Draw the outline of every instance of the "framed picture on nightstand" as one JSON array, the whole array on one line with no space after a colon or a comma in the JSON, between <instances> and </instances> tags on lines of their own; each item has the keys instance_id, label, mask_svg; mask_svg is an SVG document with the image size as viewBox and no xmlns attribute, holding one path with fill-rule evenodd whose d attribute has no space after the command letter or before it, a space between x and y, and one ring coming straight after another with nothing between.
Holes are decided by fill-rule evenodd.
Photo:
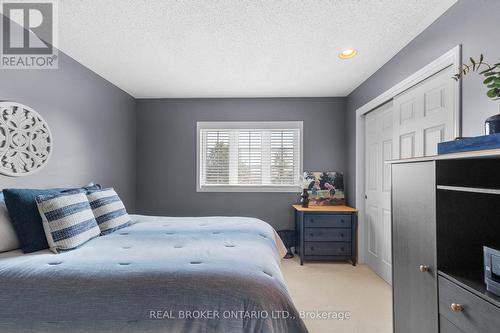
<instances>
[{"instance_id":1,"label":"framed picture on nightstand","mask_svg":"<svg viewBox=\"0 0 500 333\"><path fill-rule=\"evenodd\" d=\"M303 188L308 190L309 198L309 205L320 206L345 205L344 184L344 178L342 173L329 171L317 172L308 171L303 173Z\"/></svg>"}]
</instances>

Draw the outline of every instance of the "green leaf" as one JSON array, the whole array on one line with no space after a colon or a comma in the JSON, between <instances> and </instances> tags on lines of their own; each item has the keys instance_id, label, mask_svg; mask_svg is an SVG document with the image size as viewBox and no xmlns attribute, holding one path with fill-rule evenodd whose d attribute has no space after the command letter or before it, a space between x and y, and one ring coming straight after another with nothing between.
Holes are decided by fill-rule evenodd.
<instances>
[{"instance_id":1,"label":"green leaf","mask_svg":"<svg viewBox=\"0 0 500 333\"><path fill-rule=\"evenodd\" d=\"M485 75L483 74L493 71L493 68L489 68L484 70L478 73L481 75Z\"/></svg>"},{"instance_id":2,"label":"green leaf","mask_svg":"<svg viewBox=\"0 0 500 333\"><path fill-rule=\"evenodd\" d=\"M488 72L481 75L488 76L494 75L497 73L493 72Z\"/></svg>"},{"instance_id":3,"label":"green leaf","mask_svg":"<svg viewBox=\"0 0 500 333\"><path fill-rule=\"evenodd\" d=\"M470 56L470 60L473 66L473 70L475 70L476 64L475 60L471 57Z\"/></svg>"},{"instance_id":4,"label":"green leaf","mask_svg":"<svg viewBox=\"0 0 500 333\"><path fill-rule=\"evenodd\" d=\"M483 84L488 84L494 81L495 78L490 76L491 77L487 77L483 82Z\"/></svg>"},{"instance_id":5,"label":"green leaf","mask_svg":"<svg viewBox=\"0 0 500 333\"><path fill-rule=\"evenodd\" d=\"M494 98L498 96L499 96L499 94L500 90L498 88L495 88L488 90L487 95L489 98Z\"/></svg>"}]
</instances>

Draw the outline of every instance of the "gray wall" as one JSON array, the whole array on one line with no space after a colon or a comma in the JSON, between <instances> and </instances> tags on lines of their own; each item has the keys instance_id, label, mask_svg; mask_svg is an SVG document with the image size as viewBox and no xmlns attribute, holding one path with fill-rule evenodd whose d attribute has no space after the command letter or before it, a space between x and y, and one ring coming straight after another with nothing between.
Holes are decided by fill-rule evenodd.
<instances>
[{"instance_id":1,"label":"gray wall","mask_svg":"<svg viewBox=\"0 0 500 333\"><path fill-rule=\"evenodd\" d=\"M135 100L129 95L59 51L59 70L0 70L0 100L16 101L34 108L48 123L53 134L54 144L53 154L47 165L40 171L30 176L12 178L0 175L0 188L17 187L47 187L78 186L93 181L115 187L130 211L134 211L135 197L135 160L136 146L135 123Z\"/></svg>"},{"instance_id":2,"label":"gray wall","mask_svg":"<svg viewBox=\"0 0 500 333\"><path fill-rule=\"evenodd\" d=\"M0 100L13 100L29 105L39 112L49 123L55 139L54 153L48 165L41 171L31 176L19 178L0 177L0 188L13 187L77 186L93 180L116 188L132 212L136 203L139 212L151 214L178 215L244 215L261 217L279 228L291 226L292 213L288 205L296 199L295 194L277 193L197 193L195 187L195 121L246 120L305 120L304 169L329 169L345 171L348 201L354 205L355 132L355 110L458 44L463 44L463 53L466 58L484 53L487 58L497 61L500 56L500 46L498 34L500 30L500 0L458 0L460 1L346 98L240 99L184 99L136 100L61 52L58 70L0 70ZM463 86L463 136L482 135L484 119L498 111L498 105L488 100L479 75L466 77ZM136 171L136 154L138 158Z\"/></svg>"},{"instance_id":3,"label":"gray wall","mask_svg":"<svg viewBox=\"0 0 500 333\"><path fill-rule=\"evenodd\" d=\"M137 155L138 159L137 176L137 208L140 213L159 215L183 216L222 215L233 215L257 217L269 222L277 229L293 227L293 214L290 205L297 200L297 193L196 193L196 121L304 121L304 169L309 170L328 170L345 171L344 144L344 126L345 98L272 98L270 99L146 99L137 101Z\"/></svg>"},{"instance_id":4,"label":"gray wall","mask_svg":"<svg viewBox=\"0 0 500 333\"><path fill-rule=\"evenodd\" d=\"M350 204L355 204L355 179L354 175L355 165L355 139L356 135L355 120L355 110L360 107L443 54L458 44L463 44L463 56L465 60L472 56L476 57L483 53L489 62L497 62L500 57L500 0L459 0L457 3L374 74L349 95L346 118L346 141L347 169L351 171L347 176L347 192ZM464 79L462 97L463 101L463 136L476 136L484 133L483 127L484 121L487 117L499 111L499 103L490 101L485 95L486 91L479 76L474 74L468 76Z\"/></svg>"}]
</instances>

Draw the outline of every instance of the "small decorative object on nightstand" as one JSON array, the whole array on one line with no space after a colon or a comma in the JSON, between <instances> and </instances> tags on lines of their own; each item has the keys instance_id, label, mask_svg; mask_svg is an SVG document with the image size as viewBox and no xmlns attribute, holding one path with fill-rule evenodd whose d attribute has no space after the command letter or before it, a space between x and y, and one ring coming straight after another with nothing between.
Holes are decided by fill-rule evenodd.
<instances>
[{"instance_id":1,"label":"small decorative object on nightstand","mask_svg":"<svg viewBox=\"0 0 500 333\"><path fill-rule=\"evenodd\" d=\"M306 209L300 205L293 205L295 212L295 223L298 240L298 245L296 251L300 257L300 264L303 265L304 260L350 260L353 266L356 266L357 252L357 209L347 206L342 205L332 206L310 206Z\"/></svg>"},{"instance_id":2,"label":"small decorative object on nightstand","mask_svg":"<svg viewBox=\"0 0 500 333\"><path fill-rule=\"evenodd\" d=\"M307 189L303 189L303 191L301 195L301 200L300 198L301 205L302 207L307 208L309 204L309 198L308 191Z\"/></svg>"}]
</instances>

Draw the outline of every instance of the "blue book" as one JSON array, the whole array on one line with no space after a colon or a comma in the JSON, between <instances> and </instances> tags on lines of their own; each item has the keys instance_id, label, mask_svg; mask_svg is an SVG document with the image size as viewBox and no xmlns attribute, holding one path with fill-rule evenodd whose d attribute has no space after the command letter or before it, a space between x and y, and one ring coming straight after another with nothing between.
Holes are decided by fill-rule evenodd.
<instances>
[{"instance_id":1,"label":"blue book","mask_svg":"<svg viewBox=\"0 0 500 333\"><path fill-rule=\"evenodd\" d=\"M495 149L500 148L500 133L496 133L496 134L474 137L457 139L452 141L444 142L438 144L438 155L454 153L471 151L484 150Z\"/></svg>"}]
</instances>

